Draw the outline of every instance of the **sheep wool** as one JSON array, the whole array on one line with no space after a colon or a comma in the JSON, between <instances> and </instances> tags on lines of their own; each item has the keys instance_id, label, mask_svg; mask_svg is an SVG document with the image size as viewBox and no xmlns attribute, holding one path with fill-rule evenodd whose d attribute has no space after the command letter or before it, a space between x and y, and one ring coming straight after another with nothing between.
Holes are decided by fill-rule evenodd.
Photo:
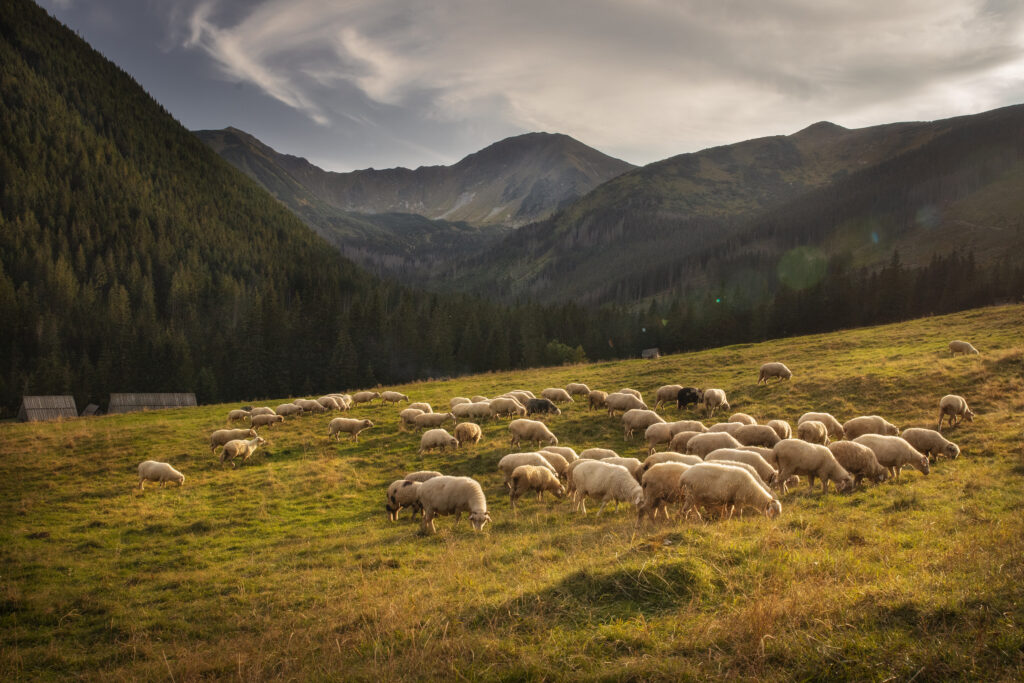
<instances>
[{"instance_id":1,"label":"sheep wool","mask_svg":"<svg viewBox=\"0 0 1024 683\"><path fill-rule=\"evenodd\" d=\"M524 494L530 491L538 492L538 500L543 501L543 492L548 491L554 494L558 499L564 495L564 489L557 477L547 468L530 465L519 465L512 473L510 480L510 506L515 510L518 499Z\"/></svg>"},{"instance_id":2,"label":"sheep wool","mask_svg":"<svg viewBox=\"0 0 1024 683\"><path fill-rule=\"evenodd\" d=\"M492 520L487 510L486 499L479 483L469 477L455 476L439 476L423 482L419 490L419 500L423 510L423 519L420 527L424 533L436 533L434 517L454 514L457 525L463 512L468 513L470 522L476 531L481 531L486 523Z\"/></svg>"},{"instance_id":3,"label":"sheep wool","mask_svg":"<svg viewBox=\"0 0 1024 683\"><path fill-rule=\"evenodd\" d=\"M387 489L385 507L390 521L397 521L399 512L404 508L411 508L410 520L423 511L419 501L419 488L422 482L410 480L406 478L392 482Z\"/></svg>"},{"instance_id":4,"label":"sheep wool","mask_svg":"<svg viewBox=\"0 0 1024 683\"><path fill-rule=\"evenodd\" d=\"M421 437L421 441L418 455L422 455L429 450L437 449L443 452L447 449L455 450L458 446L458 440L443 428L437 428L426 431Z\"/></svg>"},{"instance_id":5,"label":"sheep wool","mask_svg":"<svg viewBox=\"0 0 1024 683\"><path fill-rule=\"evenodd\" d=\"M756 481L755 476L743 469L707 463L692 466L680 475L679 484L682 490L684 511L694 510L700 519L699 507L721 509L723 517L730 518L736 508L753 507L771 520L781 514L781 503L776 499Z\"/></svg>"},{"instance_id":6,"label":"sheep wool","mask_svg":"<svg viewBox=\"0 0 1024 683\"><path fill-rule=\"evenodd\" d=\"M624 466L607 463L602 460L588 460L579 462L572 472L572 479L578 508L586 515L585 500L589 497L601 502L598 512L598 517L608 502L630 502L638 509L643 503L643 488Z\"/></svg>"},{"instance_id":7,"label":"sheep wool","mask_svg":"<svg viewBox=\"0 0 1024 683\"><path fill-rule=\"evenodd\" d=\"M174 482L182 487L185 476L168 463L148 460L139 464L138 469L139 482L138 486L140 490L144 489L144 481L159 482L162 488L168 482Z\"/></svg>"}]
</instances>

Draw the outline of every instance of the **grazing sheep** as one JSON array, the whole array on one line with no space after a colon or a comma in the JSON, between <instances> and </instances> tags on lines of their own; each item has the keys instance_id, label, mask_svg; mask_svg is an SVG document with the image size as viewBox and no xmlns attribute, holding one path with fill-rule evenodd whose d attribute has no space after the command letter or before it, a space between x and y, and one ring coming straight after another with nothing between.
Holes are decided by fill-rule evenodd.
<instances>
[{"instance_id":1,"label":"grazing sheep","mask_svg":"<svg viewBox=\"0 0 1024 683\"><path fill-rule=\"evenodd\" d=\"M373 400L381 397L380 393L376 391L359 391L352 395L352 400L353 404L372 403Z\"/></svg>"},{"instance_id":2,"label":"grazing sheep","mask_svg":"<svg viewBox=\"0 0 1024 683\"><path fill-rule=\"evenodd\" d=\"M217 446L222 446L232 440L248 437L254 437L258 435L255 429L224 429L214 431L210 436L210 444L211 452L215 452Z\"/></svg>"},{"instance_id":3,"label":"grazing sheep","mask_svg":"<svg viewBox=\"0 0 1024 683\"><path fill-rule=\"evenodd\" d=\"M668 504L678 502L681 498L682 490L679 483L680 476L693 465L681 462L668 461L654 464L642 474L641 483L644 499L642 511L647 513L653 521L657 517L659 511L663 512L665 519L671 519L668 510Z\"/></svg>"},{"instance_id":4,"label":"grazing sheep","mask_svg":"<svg viewBox=\"0 0 1024 683\"><path fill-rule=\"evenodd\" d=\"M955 340L949 342L948 347L952 356L956 356L958 352L967 355L967 354L980 355L979 351L970 343L965 341Z\"/></svg>"},{"instance_id":5,"label":"grazing sheep","mask_svg":"<svg viewBox=\"0 0 1024 683\"><path fill-rule=\"evenodd\" d=\"M510 480L510 505L515 511L517 500L525 493L531 491L537 491L539 501L543 501L543 493L550 490L558 499L563 496L565 491L558 478L550 469L531 465L520 465L513 470Z\"/></svg>"},{"instance_id":6,"label":"grazing sheep","mask_svg":"<svg viewBox=\"0 0 1024 683\"><path fill-rule=\"evenodd\" d=\"M336 401L341 407L341 411L346 411L350 409L353 404L352 397L347 394L330 394Z\"/></svg>"},{"instance_id":7,"label":"grazing sheep","mask_svg":"<svg viewBox=\"0 0 1024 683\"><path fill-rule=\"evenodd\" d=\"M463 404L467 404L471 403L471 399L464 397L453 397L449 402L449 407L453 408L457 405Z\"/></svg>"},{"instance_id":8,"label":"grazing sheep","mask_svg":"<svg viewBox=\"0 0 1024 683\"><path fill-rule=\"evenodd\" d=\"M677 394L676 400L677 404L677 409L681 410L685 407L691 404L700 405L703 401L703 389L694 387L683 387Z\"/></svg>"},{"instance_id":9,"label":"grazing sheep","mask_svg":"<svg viewBox=\"0 0 1024 683\"><path fill-rule=\"evenodd\" d=\"M429 403L425 402L417 402L408 404L407 409L418 409L425 413L433 413L432 408Z\"/></svg>"},{"instance_id":10,"label":"grazing sheep","mask_svg":"<svg viewBox=\"0 0 1024 683\"><path fill-rule=\"evenodd\" d=\"M144 481L159 482L162 488L167 482L175 482L182 487L185 478L184 475L168 463L148 460L138 464L138 470L139 482L138 486L140 490L144 489Z\"/></svg>"},{"instance_id":11,"label":"grazing sheep","mask_svg":"<svg viewBox=\"0 0 1024 683\"><path fill-rule=\"evenodd\" d=\"M527 400L525 407L527 415L540 414L544 414L561 415L561 410L549 399L543 398L532 398Z\"/></svg>"},{"instance_id":12,"label":"grazing sheep","mask_svg":"<svg viewBox=\"0 0 1024 683\"><path fill-rule=\"evenodd\" d=\"M766 362L760 368L757 384L761 384L762 380L767 386L769 378L776 378L780 381L791 379L792 373L783 363L777 362Z\"/></svg>"},{"instance_id":13,"label":"grazing sheep","mask_svg":"<svg viewBox=\"0 0 1024 683\"><path fill-rule=\"evenodd\" d=\"M244 421L250 418L250 412L245 410L239 409L234 409L229 411L227 419L228 423L238 420Z\"/></svg>"},{"instance_id":14,"label":"grazing sheep","mask_svg":"<svg viewBox=\"0 0 1024 683\"><path fill-rule=\"evenodd\" d=\"M523 390L513 390L508 392L503 396L514 398L525 406L528 401L536 397L533 393L527 390Z\"/></svg>"},{"instance_id":15,"label":"grazing sheep","mask_svg":"<svg viewBox=\"0 0 1024 683\"><path fill-rule=\"evenodd\" d=\"M469 477L441 476L423 482L419 490L419 498L423 511L423 519L420 527L424 533L437 533L433 520L436 516L455 514L457 525L463 512L468 512L470 521L475 531L480 531L487 522L491 521L487 508L485 496L478 482Z\"/></svg>"},{"instance_id":16,"label":"grazing sheep","mask_svg":"<svg viewBox=\"0 0 1024 683\"><path fill-rule=\"evenodd\" d=\"M541 449L538 453L546 459L555 470L558 476L562 478L567 478L569 462L564 456L559 453L545 449Z\"/></svg>"},{"instance_id":17,"label":"grazing sheep","mask_svg":"<svg viewBox=\"0 0 1024 683\"><path fill-rule=\"evenodd\" d=\"M620 465L626 468L635 479L639 482L641 477L643 464L639 459L631 457L611 457L602 459L603 462Z\"/></svg>"},{"instance_id":18,"label":"grazing sheep","mask_svg":"<svg viewBox=\"0 0 1024 683\"><path fill-rule=\"evenodd\" d=\"M419 490L423 482L406 479L400 479L391 483L386 492L386 500L385 507L390 521L397 521L399 512L403 508L411 508L410 520L414 519L417 514L422 514L422 508L419 502Z\"/></svg>"},{"instance_id":19,"label":"grazing sheep","mask_svg":"<svg viewBox=\"0 0 1024 683\"><path fill-rule=\"evenodd\" d=\"M511 445L516 446L523 440L539 444L543 442L549 445L558 445L558 438L550 431L544 423L538 421L522 418L518 418L509 423L509 429L511 437Z\"/></svg>"},{"instance_id":20,"label":"grazing sheep","mask_svg":"<svg viewBox=\"0 0 1024 683\"><path fill-rule=\"evenodd\" d=\"M265 407L257 407L250 410L250 417L265 414L276 414L273 408L263 406Z\"/></svg>"},{"instance_id":21,"label":"grazing sheep","mask_svg":"<svg viewBox=\"0 0 1024 683\"><path fill-rule=\"evenodd\" d=\"M254 427L271 426L276 423L284 421L284 417L280 415L256 415L251 420L251 425Z\"/></svg>"},{"instance_id":22,"label":"grazing sheep","mask_svg":"<svg viewBox=\"0 0 1024 683\"><path fill-rule=\"evenodd\" d=\"M797 431L797 437L802 440L811 443L819 444L825 446L829 443L829 438L827 426L821 422L812 420L808 420L798 424Z\"/></svg>"},{"instance_id":23,"label":"grazing sheep","mask_svg":"<svg viewBox=\"0 0 1024 683\"><path fill-rule=\"evenodd\" d=\"M553 402L564 402L573 403L574 399L570 395L565 389L551 387L545 389L541 392L541 396Z\"/></svg>"},{"instance_id":24,"label":"grazing sheep","mask_svg":"<svg viewBox=\"0 0 1024 683\"><path fill-rule=\"evenodd\" d=\"M733 434L740 428L746 426L741 423L735 422L725 422L712 425L706 430L710 433L719 433L723 432Z\"/></svg>"},{"instance_id":25,"label":"grazing sheep","mask_svg":"<svg viewBox=\"0 0 1024 683\"><path fill-rule=\"evenodd\" d=\"M404 400L409 404L409 399L407 395L394 391L385 391L380 394L380 398L382 399L382 404L386 402L396 404Z\"/></svg>"},{"instance_id":26,"label":"grazing sheep","mask_svg":"<svg viewBox=\"0 0 1024 683\"><path fill-rule=\"evenodd\" d=\"M732 436L745 446L761 446L769 448L772 447L782 439L770 425L747 424L732 432Z\"/></svg>"},{"instance_id":27,"label":"grazing sheep","mask_svg":"<svg viewBox=\"0 0 1024 683\"><path fill-rule=\"evenodd\" d=\"M462 422L455 425L454 435L460 447L467 445L479 443L482 438L482 430L480 426L471 422Z\"/></svg>"},{"instance_id":28,"label":"grazing sheep","mask_svg":"<svg viewBox=\"0 0 1024 683\"><path fill-rule=\"evenodd\" d=\"M486 403L490 400L488 397L481 395L474 395L471 399L471 403Z\"/></svg>"},{"instance_id":29,"label":"grazing sheep","mask_svg":"<svg viewBox=\"0 0 1024 683\"><path fill-rule=\"evenodd\" d=\"M590 388L586 384L580 383L570 383L564 389L571 395L577 395L588 396L591 392Z\"/></svg>"},{"instance_id":30,"label":"grazing sheep","mask_svg":"<svg viewBox=\"0 0 1024 683\"><path fill-rule=\"evenodd\" d=\"M316 413L327 412L328 408L325 407L318 402L310 399L296 399L292 402L300 407L301 407L304 412L311 412Z\"/></svg>"},{"instance_id":31,"label":"grazing sheep","mask_svg":"<svg viewBox=\"0 0 1024 683\"><path fill-rule=\"evenodd\" d=\"M420 447L417 454L422 456L427 450L438 449L442 452L448 449L455 450L459 444L458 440L444 429L438 428L425 431L421 437Z\"/></svg>"},{"instance_id":32,"label":"grazing sheep","mask_svg":"<svg viewBox=\"0 0 1024 683\"><path fill-rule=\"evenodd\" d=\"M492 418L489 403L465 403L463 404L458 404L452 408L450 412L456 420L470 418Z\"/></svg>"},{"instance_id":33,"label":"grazing sheep","mask_svg":"<svg viewBox=\"0 0 1024 683\"><path fill-rule=\"evenodd\" d=\"M835 483L837 491L842 492L853 486L854 479L838 462L829 449L822 445L809 443L799 439L787 439L779 442L773 449L775 459L778 464L778 473L776 481L780 482L783 493L788 492L788 479L794 475L806 475L813 490L815 478L819 478L822 483L822 494L827 493L829 480Z\"/></svg>"},{"instance_id":34,"label":"grazing sheep","mask_svg":"<svg viewBox=\"0 0 1024 683\"><path fill-rule=\"evenodd\" d=\"M623 412L633 409L646 409L649 407L638 397L628 393L617 392L608 394L605 398L605 405L607 408L609 417L614 416L616 411Z\"/></svg>"},{"instance_id":35,"label":"grazing sheep","mask_svg":"<svg viewBox=\"0 0 1024 683\"><path fill-rule=\"evenodd\" d=\"M947 395L941 398L939 404L940 411L936 430L940 432L944 418L948 418L950 428L958 425L965 417L968 422L972 422L975 414L968 406L967 402L963 397L956 395Z\"/></svg>"},{"instance_id":36,"label":"grazing sheep","mask_svg":"<svg viewBox=\"0 0 1024 683\"><path fill-rule=\"evenodd\" d=\"M680 420L669 423L672 426L673 434L678 434L684 431L692 431L700 433L708 432L708 428L701 422L696 420Z\"/></svg>"},{"instance_id":37,"label":"grazing sheep","mask_svg":"<svg viewBox=\"0 0 1024 683\"><path fill-rule=\"evenodd\" d=\"M454 423L456 422L454 413L426 413L413 417L414 424L419 428L436 428L441 426L450 420Z\"/></svg>"},{"instance_id":38,"label":"grazing sheep","mask_svg":"<svg viewBox=\"0 0 1024 683\"><path fill-rule=\"evenodd\" d=\"M491 416L496 419L500 417L514 415L522 417L527 415L527 410L519 401L512 397L500 397L492 400L488 403L489 411Z\"/></svg>"},{"instance_id":39,"label":"grazing sheep","mask_svg":"<svg viewBox=\"0 0 1024 683\"><path fill-rule=\"evenodd\" d=\"M322 396L322 397L315 399L321 406L328 410L335 410L342 411L342 406L333 396Z\"/></svg>"},{"instance_id":40,"label":"grazing sheep","mask_svg":"<svg viewBox=\"0 0 1024 683\"><path fill-rule=\"evenodd\" d=\"M220 463L231 462L233 468L235 465L233 461L235 457L242 456L241 462L245 462L257 449L261 445L267 443L264 438L257 436L249 440L235 439L226 443L220 457Z\"/></svg>"},{"instance_id":41,"label":"grazing sheep","mask_svg":"<svg viewBox=\"0 0 1024 683\"><path fill-rule=\"evenodd\" d=\"M937 431L924 428L909 428L902 431L901 436L917 450L934 459L940 456L946 456L956 460L960 453L960 448L954 443L947 440Z\"/></svg>"},{"instance_id":42,"label":"grazing sheep","mask_svg":"<svg viewBox=\"0 0 1024 683\"><path fill-rule=\"evenodd\" d=\"M682 490L683 507L686 512L692 509L702 520L698 507L720 508L726 518L731 518L736 508L752 507L772 519L781 513L781 503L757 481L756 477L745 469L711 463L702 463L691 467L680 475L679 484Z\"/></svg>"},{"instance_id":43,"label":"grazing sheep","mask_svg":"<svg viewBox=\"0 0 1024 683\"><path fill-rule=\"evenodd\" d=\"M579 459L603 459L611 457L620 457L618 453L611 449L603 448L589 448L579 453Z\"/></svg>"},{"instance_id":44,"label":"grazing sheep","mask_svg":"<svg viewBox=\"0 0 1024 683\"><path fill-rule=\"evenodd\" d=\"M580 461L572 471L572 481L578 509L586 515L585 498L590 497L601 502L598 512L598 517L609 501L632 503L638 510L643 504L643 490L641 486L625 467L608 463L602 460Z\"/></svg>"},{"instance_id":45,"label":"grazing sheep","mask_svg":"<svg viewBox=\"0 0 1024 683\"><path fill-rule=\"evenodd\" d=\"M648 446L647 450L648 454L654 453L657 445L670 443L674 435L671 424L669 423L662 422L649 425L645 431L644 436Z\"/></svg>"},{"instance_id":46,"label":"grazing sheep","mask_svg":"<svg viewBox=\"0 0 1024 683\"><path fill-rule=\"evenodd\" d=\"M635 430L644 430L653 424L666 422L662 417L652 410L638 409L632 409L625 412L622 417L624 429L624 440L631 438Z\"/></svg>"},{"instance_id":47,"label":"grazing sheep","mask_svg":"<svg viewBox=\"0 0 1024 683\"><path fill-rule=\"evenodd\" d=\"M820 422L826 425L829 437L835 440L839 440L844 438L845 434L842 426L836 418L829 413L819 412L809 412L802 415L797 421L797 425L803 422L811 420Z\"/></svg>"},{"instance_id":48,"label":"grazing sheep","mask_svg":"<svg viewBox=\"0 0 1024 683\"><path fill-rule=\"evenodd\" d=\"M557 476L558 474L555 468L548 459L538 452L521 452L508 454L502 457L499 461L497 466L499 471L503 476L503 483L508 487L511 478L512 472L518 467L522 465L531 465L548 468Z\"/></svg>"},{"instance_id":49,"label":"grazing sheep","mask_svg":"<svg viewBox=\"0 0 1024 683\"><path fill-rule=\"evenodd\" d=\"M865 445L851 441L843 440L831 443L827 446L836 459L854 478L854 486L858 486L865 477L877 483L881 483L889 478L888 470L880 464L873 451Z\"/></svg>"},{"instance_id":50,"label":"grazing sheep","mask_svg":"<svg viewBox=\"0 0 1024 683\"><path fill-rule=\"evenodd\" d=\"M775 431L780 440L783 439L792 438L792 429L789 423L784 420L778 419L773 419L765 423Z\"/></svg>"},{"instance_id":51,"label":"grazing sheep","mask_svg":"<svg viewBox=\"0 0 1024 683\"><path fill-rule=\"evenodd\" d=\"M730 407L724 390L715 388L707 389L703 392L703 404L708 418L712 417L715 411L719 408L729 409Z\"/></svg>"},{"instance_id":52,"label":"grazing sheep","mask_svg":"<svg viewBox=\"0 0 1024 683\"><path fill-rule=\"evenodd\" d=\"M415 426L415 419L417 416L425 414L422 410L415 408L406 408L399 413L400 422L400 426L404 425Z\"/></svg>"},{"instance_id":53,"label":"grazing sheep","mask_svg":"<svg viewBox=\"0 0 1024 683\"><path fill-rule=\"evenodd\" d=\"M898 428L881 417L876 415L863 416L856 417L848 421L843 424L843 429L847 439L854 440L858 437L865 434L876 434L892 436L896 436L900 433Z\"/></svg>"},{"instance_id":54,"label":"grazing sheep","mask_svg":"<svg viewBox=\"0 0 1024 683\"><path fill-rule=\"evenodd\" d=\"M749 465L756 473L765 486L770 486L775 484L778 473L775 468L771 465L759 454L742 449L723 448L711 452L705 458L705 462L723 461L739 463Z\"/></svg>"},{"instance_id":55,"label":"grazing sheep","mask_svg":"<svg viewBox=\"0 0 1024 683\"><path fill-rule=\"evenodd\" d=\"M542 451L546 451L559 454L568 462L572 462L580 458L579 456L573 448L565 446L549 446L542 449Z\"/></svg>"},{"instance_id":56,"label":"grazing sheep","mask_svg":"<svg viewBox=\"0 0 1024 683\"><path fill-rule=\"evenodd\" d=\"M738 412L729 417L728 422L739 423L746 425L754 425L758 424L756 419L752 416L746 413Z\"/></svg>"},{"instance_id":57,"label":"grazing sheep","mask_svg":"<svg viewBox=\"0 0 1024 683\"><path fill-rule=\"evenodd\" d=\"M600 408L606 407L606 399L609 393L599 390L591 390L588 395L589 409Z\"/></svg>"},{"instance_id":58,"label":"grazing sheep","mask_svg":"<svg viewBox=\"0 0 1024 683\"><path fill-rule=\"evenodd\" d=\"M655 393L655 409L657 409L667 402L676 400L679 393L683 388L682 385L676 384L665 385L658 388Z\"/></svg>"},{"instance_id":59,"label":"grazing sheep","mask_svg":"<svg viewBox=\"0 0 1024 683\"><path fill-rule=\"evenodd\" d=\"M896 436L873 434L864 434L852 440L869 448L873 451L880 465L888 469L890 475L898 479L903 468L909 465L926 475L930 472L928 457L917 450L903 438Z\"/></svg>"},{"instance_id":60,"label":"grazing sheep","mask_svg":"<svg viewBox=\"0 0 1024 683\"><path fill-rule=\"evenodd\" d=\"M406 475L404 479L411 481L415 481L422 482L435 477L442 476L442 473L435 471L417 471Z\"/></svg>"},{"instance_id":61,"label":"grazing sheep","mask_svg":"<svg viewBox=\"0 0 1024 683\"><path fill-rule=\"evenodd\" d=\"M637 398L643 400L642 393L637 390L630 388L623 388L618 391L618 393L623 393L632 395Z\"/></svg>"},{"instance_id":62,"label":"grazing sheep","mask_svg":"<svg viewBox=\"0 0 1024 683\"><path fill-rule=\"evenodd\" d=\"M705 432L687 430L674 435L669 445L669 450L682 453L685 453L690 439L694 436Z\"/></svg>"},{"instance_id":63,"label":"grazing sheep","mask_svg":"<svg viewBox=\"0 0 1024 683\"><path fill-rule=\"evenodd\" d=\"M285 416L299 415L303 412L301 406L293 403L285 403L277 406L275 410L278 415Z\"/></svg>"},{"instance_id":64,"label":"grazing sheep","mask_svg":"<svg viewBox=\"0 0 1024 683\"><path fill-rule=\"evenodd\" d=\"M706 457L709 453L720 448L739 448L743 445L732 436L727 433L721 432L694 435L686 444L686 453L697 455L702 458Z\"/></svg>"},{"instance_id":65,"label":"grazing sheep","mask_svg":"<svg viewBox=\"0 0 1024 683\"><path fill-rule=\"evenodd\" d=\"M328 437L334 437L340 440L340 433L345 432L351 434L352 440L358 442L358 435L364 430L373 427L373 422L367 419L359 419L339 417L331 420L328 425L329 430Z\"/></svg>"},{"instance_id":66,"label":"grazing sheep","mask_svg":"<svg viewBox=\"0 0 1024 683\"><path fill-rule=\"evenodd\" d=\"M684 463L690 465L699 463L704 461L700 457L671 451L665 451L652 454L644 460L641 470L641 476L655 465L663 463L672 462Z\"/></svg>"}]
</instances>

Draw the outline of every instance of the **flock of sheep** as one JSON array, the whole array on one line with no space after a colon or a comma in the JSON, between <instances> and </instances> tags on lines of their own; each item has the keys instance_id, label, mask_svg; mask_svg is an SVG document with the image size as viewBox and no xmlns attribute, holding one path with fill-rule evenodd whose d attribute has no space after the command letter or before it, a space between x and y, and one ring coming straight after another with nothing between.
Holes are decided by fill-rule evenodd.
<instances>
[{"instance_id":1,"label":"flock of sheep","mask_svg":"<svg viewBox=\"0 0 1024 683\"><path fill-rule=\"evenodd\" d=\"M940 457L957 458L961 449L940 434L944 420L952 427L975 417L964 398L952 394L940 398L937 429L909 428L902 430L878 415L857 416L842 423L828 412L807 412L796 420L796 430L782 418L759 421L746 413L735 413L726 421L709 426L692 419L667 422L656 410L674 401L678 411L694 404L709 420L717 410L730 410L725 390L667 385L655 390L652 410L638 391L626 388L610 393L573 382L564 388L547 388L538 395L519 388L492 399L482 396L451 398L446 412L435 412L428 403L412 403L406 395L392 391L325 395L316 400L300 399L279 406L231 410L228 421L249 420L248 429L220 429L209 435L211 452L221 447L220 464L246 460L265 440L256 433L257 426L270 428L290 415L342 411L377 400L384 404L409 404L399 414L401 427L423 429L418 454L433 450L446 451L479 443L483 431L473 420L512 418L508 425L510 447L532 444L538 450L509 453L497 462L514 513L523 494L569 496L575 509L586 515L586 499L600 502L599 516L608 502L633 504L639 523L646 518L669 517L669 505L678 504L683 515L711 511L726 519L748 506L772 519L782 511L779 496L805 476L812 488L819 479L825 494L831 481L839 492L859 486L865 478L878 484L910 467L928 475L931 460ZM391 483L386 489L386 509L392 521L406 508L421 519L422 531L434 533L436 516L466 514L477 531L491 520L482 486L472 478L419 470ZM545 420L561 415L559 404L575 403L574 396L585 398L590 410L604 409L609 417L620 415L625 441L643 433L647 458L623 457L611 449L595 447L579 451L563 446ZM139 488L147 481L183 483L185 476L166 463L147 461L139 465ZM346 432L354 440L374 423L365 419L337 417L326 425L329 439ZM758 383L792 378L791 370L775 361L759 368ZM968 342L949 343L950 353L979 353ZM444 426L451 421L453 434Z\"/></svg>"}]
</instances>

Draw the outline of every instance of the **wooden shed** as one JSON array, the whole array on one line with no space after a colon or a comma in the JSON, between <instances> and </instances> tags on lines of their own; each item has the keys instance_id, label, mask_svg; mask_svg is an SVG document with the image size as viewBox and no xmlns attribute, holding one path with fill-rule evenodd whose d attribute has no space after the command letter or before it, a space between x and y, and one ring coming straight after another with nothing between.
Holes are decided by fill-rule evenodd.
<instances>
[{"instance_id":1,"label":"wooden shed","mask_svg":"<svg viewBox=\"0 0 1024 683\"><path fill-rule=\"evenodd\" d=\"M24 396L18 414L18 420L23 422L32 421L41 421L79 417L74 397L69 395L57 395L55 396Z\"/></svg>"},{"instance_id":2,"label":"wooden shed","mask_svg":"<svg viewBox=\"0 0 1024 683\"><path fill-rule=\"evenodd\" d=\"M197 405L194 393L111 393L107 414L114 414L148 410L154 410L183 407L193 407Z\"/></svg>"},{"instance_id":3,"label":"wooden shed","mask_svg":"<svg viewBox=\"0 0 1024 683\"><path fill-rule=\"evenodd\" d=\"M660 352L659 348L655 347L642 350L641 354L641 358L646 359L656 359L660 358Z\"/></svg>"}]
</instances>

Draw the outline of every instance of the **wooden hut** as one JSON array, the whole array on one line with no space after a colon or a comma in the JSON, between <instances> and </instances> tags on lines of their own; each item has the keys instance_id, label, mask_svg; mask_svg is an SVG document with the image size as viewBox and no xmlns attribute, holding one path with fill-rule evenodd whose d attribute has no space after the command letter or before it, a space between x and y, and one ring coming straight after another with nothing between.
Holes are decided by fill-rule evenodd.
<instances>
[{"instance_id":1,"label":"wooden hut","mask_svg":"<svg viewBox=\"0 0 1024 683\"><path fill-rule=\"evenodd\" d=\"M18 414L18 420L23 422L30 421L41 421L79 417L74 397L69 395L57 395L55 396L24 396Z\"/></svg>"},{"instance_id":2,"label":"wooden hut","mask_svg":"<svg viewBox=\"0 0 1024 683\"><path fill-rule=\"evenodd\" d=\"M641 355L642 359L656 359L660 358L660 352L659 348L655 347L642 350Z\"/></svg>"},{"instance_id":3,"label":"wooden hut","mask_svg":"<svg viewBox=\"0 0 1024 683\"><path fill-rule=\"evenodd\" d=\"M148 410L154 410L183 407L193 407L197 405L194 393L111 393L107 414L114 414Z\"/></svg>"}]
</instances>

